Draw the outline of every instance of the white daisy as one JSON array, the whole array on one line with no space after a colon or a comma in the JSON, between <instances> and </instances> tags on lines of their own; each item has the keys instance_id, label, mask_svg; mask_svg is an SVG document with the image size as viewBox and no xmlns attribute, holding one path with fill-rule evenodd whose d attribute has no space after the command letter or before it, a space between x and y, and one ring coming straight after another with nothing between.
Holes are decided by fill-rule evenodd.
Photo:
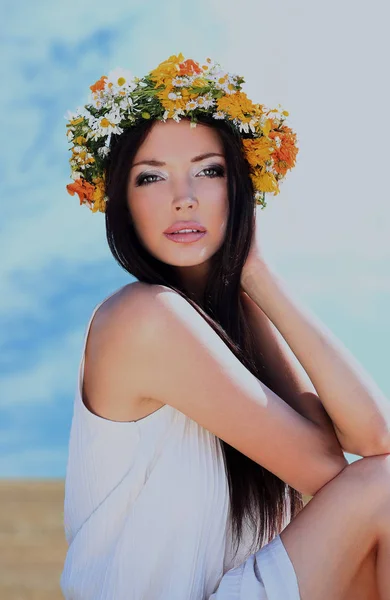
<instances>
[{"instance_id":1,"label":"white daisy","mask_svg":"<svg viewBox=\"0 0 390 600\"><path fill-rule=\"evenodd\" d=\"M208 66L208 71L206 71L207 75L213 76L215 73L220 72L221 72L221 67L219 63L214 61L211 61L210 64L207 60L204 64L207 64Z\"/></svg>"},{"instance_id":2,"label":"white daisy","mask_svg":"<svg viewBox=\"0 0 390 600\"><path fill-rule=\"evenodd\" d=\"M180 109L176 109L174 113L173 118L176 122L180 122L180 115L184 115L185 113L185 111L184 110L179 108Z\"/></svg>"},{"instance_id":3,"label":"white daisy","mask_svg":"<svg viewBox=\"0 0 390 600\"><path fill-rule=\"evenodd\" d=\"M102 108L102 107L106 107L111 108L113 104L113 100L112 95L108 92L95 92L97 93L93 93L90 102L94 108L98 109L98 110Z\"/></svg>"},{"instance_id":4,"label":"white daisy","mask_svg":"<svg viewBox=\"0 0 390 600\"><path fill-rule=\"evenodd\" d=\"M103 116L96 119L90 123L91 129L91 133L90 137L97 139L101 137L104 137L111 133L120 134L123 132L123 129L117 125L115 121L115 116L113 121L110 121L107 116Z\"/></svg>"},{"instance_id":5,"label":"white daisy","mask_svg":"<svg viewBox=\"0 0 390 600\"><path fill-rule=\"evenodd\" d=\"M239 121L239 128L240 132L244 131L245 133L249 133L249 123L246 122L246 123Z\"/></svg>"},{"instance_id":6,"label":"white daisy","mask_svg":"<svg viewBox=\"0 0 390 600\"><path fill-rule=\"evenodd\" d=\"M198 105L198 104L197 100L191 100L186 103L186 109L187 111L196 109Z\"/></svg>"},{"instance_id":7,"label":"white daisy","mask_svg":"<svg viewBox=\"0 0 390 600\"><path fill-rule=\"evenodd\" d=\"M133 106L133 100L130 96L126 96L120 100L119 106L123 111L130 110Z\"/></svg>"},{"instance_id":8,"label":"white daisy","mask_svg":"<svg viewBox=\"0 0 390 600\"><path fill-rule=\"evenodd\" d=\"M216 111L218 112L213 113L212 117L216 119L223 119L227 116L225 112L221 111Z\"/></svg>"},{"instance_id":9,"label":"white daisy","mask_svg":"<svg viewBox=\"0 0 390 600\"><path fill-rule=\"evenodd\" d=\"M173 86L178 87L186 87L191 85L192 81L193 81L191 77L187 77L183 76L181 77L179 76L174 78L173 77L172 82Z\"/></svg>"},{"instance_id":10,"label":"white daisy","mask_svg":"<svg viewBox=\"0 0 390 600\"><path fill-rule=\"evenodd\" d=\"M278 148L281 146L281 140L279 136L275 136L274 139L275 143Z\"/></svg>"},{"instance_id":11,"label":"white daisy","mask_svg":"<svg viewBox=\"0 0 390 600\"><path fill-rule=\"evenodd\" d=\"M228 74L224 71L221 69L215 69L208 74L208 78L216 83L220 82L218 83L220 84L224 82L218 81L222 79L226 80Z\"/></svg>"},{"instance_id":12,"label":"white daisy","mask_svg":"<svg viewBox=\"0 0 390 600\"><path fill-rule=\"evenodd\" d=\"M197 99L199 107L207 109L212 106L216 104L215 99L209 94L207 94L203 96L199 96Z\"/></svg>"},{"instance_id":13,"label":"white daisy","mask_svg":"<svg viewBox=\"0 0 390 600\"><path fill-rule=\"evenodd\" d=\"M119 107L120 106L115 105L110 112L109 112L104 115L106 119L108 119L111 123L115 124L119 124L122 119L122 113Z\"/></svg>"},{"instance_id":14,"label":"white daisy","mask_svg":"<svg viewBox=\"0 0 390 600\"><path fill-rule=\"evenodd\" d=\"M110 152L110 148L106 147L108 146L104 146L99 148L98 147L97 153L98 151L98 155L102 158L105 158Z\"/></svg>"},{"instance_id":15,"label":"white daisy","mask_svg":"<svg viewBox=\"0 0 390 600\"><path fill-rule=\"evenodd\" d=\"M230 94L235 94L237 91L238 90L234 87L229 87L230 84L228 83L223 86L222 87L223 91L227 94L232 95Z\"/></svg>"},{"instance_id":16,"label":"white daisy","mask_svg":"<svg viewBox=\"0 0 390 600\"><path fill-rule=\"evenodd\" d=\"M134 80L134 76L131 71L124 69L120 67L117 67L109 73L107 77L106 84L106 89L111 89L111 93L117 93L124 90L127 92L129 91L133 91L136 86L136 82ZM112 86L109 85L112 84Z\"/></svg>"},{"instance_id":17,"label":"white daisy","mask_svg":"<svg viewBox=\"0 0 390 600\"><path fill-rule=\"evenodd\" d=\"M107 136L105 142L105 147L107 147L107 149L110 145L111 138L112 134L112 132L110 132Z\"/></svg>"},{"instance_id":18,"label":"white daisy","mask_svg":"<svg viewBox=\"0 0 390 600\"><path fill-rule=\"evenodd\" d=\"M249 123L249 128L251 129L252 133L256 133L256 129L255 126L256 121L252 119Z\"/></svg>"}]
</instances>

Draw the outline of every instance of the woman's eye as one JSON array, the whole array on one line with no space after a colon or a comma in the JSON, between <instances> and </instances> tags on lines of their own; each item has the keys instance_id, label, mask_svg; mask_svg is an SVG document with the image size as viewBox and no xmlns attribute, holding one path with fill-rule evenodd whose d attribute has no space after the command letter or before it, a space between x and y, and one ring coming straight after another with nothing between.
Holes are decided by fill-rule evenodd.
<instances>
[{"instance_id":1,"label":"woman's eye","mask_svg":"<svg viewBox=\"0 0 390 600\"><path fill-rule=\"evenodd\" d=\"M154 182L156 180L150 180L150 178L157 178L160 176L150 174L148 175L141 175L137 177L136 182L136 186L146 185Z\"/></svg>"},{"instance_id":2,"label":"woman's eye","mask_svg":"<svg viewBox=\"0 0 390 600\"><path fill-rule=\"evenodd\" d=\"M223 176L225 172L224 167L217 165L219 166L209 167L208 167L202 170L201 172L203 173L207 171L211 171L212 172L211 175L209 175L211 178L216 177L221 177Z\"/></svg>"},{"instance_id":3,"label":"woman's eye","mask_svg":"<svg viewBox=\"0 0 390 600\"><path fill-rule=\"evenodd\" d=\"M224 177L225 170L223 166L219 165L214 166L205 168L200 172L206 174L209 178L220 177ZM137 186L147 185L155 182L159 179L161 179L161 177L157 175L153 174L148 174L144 175L140 174L136 179L135 184Z\"/></svg>"}]
</instances>

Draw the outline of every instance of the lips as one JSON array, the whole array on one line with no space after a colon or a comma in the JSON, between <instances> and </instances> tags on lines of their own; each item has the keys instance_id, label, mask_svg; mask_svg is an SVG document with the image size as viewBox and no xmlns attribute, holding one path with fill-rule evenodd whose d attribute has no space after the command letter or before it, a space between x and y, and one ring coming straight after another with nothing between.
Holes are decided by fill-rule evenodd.
<instances>
[{"instance_id":1,"label":"lips","mask_svg":"<svg viewBox=\"0 0 390 600\"><path fill-rule=\"evenodd\" d=\"M163 233L167 238L177 243L190 243L198 241L206 235L206 231L200 232L194 233L196 232L186 233Z\"/></svg>"},{"instance_id":2,"label":"lips","mask_svg":"<svg viewBox=\"0 0 390 600\"><path fill-rule=\"evenodd\" d=\"M200 232L206 232L206 228L202 225L199 223L195 221L177 221L163 232L166 234L171 234L176 232L182 229L194 229Z\"/></svg>"}]
</instances>

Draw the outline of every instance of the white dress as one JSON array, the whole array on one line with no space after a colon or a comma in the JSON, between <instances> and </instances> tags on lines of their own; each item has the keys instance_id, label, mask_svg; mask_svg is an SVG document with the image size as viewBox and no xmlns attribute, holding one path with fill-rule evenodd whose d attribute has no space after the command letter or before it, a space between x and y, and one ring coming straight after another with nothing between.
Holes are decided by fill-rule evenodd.
<instances>
[{"instance_id":1,"label":"white dress","mask_svg":"<svg viewBox=\"0 0 390 600\"><path fill-rule=\"evenodd\" d=\"M247 552L253 539L248 529L235 558L231 533L230 504L223 452L219 438L173 407L166 405L139 421L117 422L102 418L89 411L82 401L81 393L84 370L84 355L87 337L94 314L111 294L95 307L86 328L78 376L70 435L65 484L64 527L68 547L60 582L65 600L300 600L296 574L280 537L276 537L254 554Z\"/></svg>"}]
</instances>

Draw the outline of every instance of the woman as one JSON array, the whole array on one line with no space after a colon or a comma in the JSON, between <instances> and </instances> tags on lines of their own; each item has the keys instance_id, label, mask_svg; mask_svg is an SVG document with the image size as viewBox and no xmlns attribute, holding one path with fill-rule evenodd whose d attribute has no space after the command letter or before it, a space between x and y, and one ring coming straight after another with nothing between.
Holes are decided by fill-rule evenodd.
<instances>
[{"instance_id":1,"label":"woman","mask_svg":"<svg viewBox=\"0 0 390 600\"><path fill-rule=\"evenodd\" d=\"M66 600L310 600L390 599L390 475L389 404L321 323L298 307L262 256L257 203L265 207L266 173L275 193L280 171L273 175L264 140L278 148L258 105L246 104L239 119L233 111L214 117L224 95L205 93L205 80L219 82L226 94L239 94L242 80L221 73L179 56L171 57L140 83L117 72L91 86L95 104L85 113L72 118L70 130L74 146L71 162L75 183L67 187L93 210L105 212L108 244L118 264L138 279L109 296L95 308L87 325L76 393L67 467L64 521L69 547L60 584ZM263 164L247 152L251 138L261 145ZM365 456L349 466L342 450ZM111 103L114 91L127 118ZM196 104L196 92L210 105ZM304 507L302 494L314 496ZM184 98L188 113L179 107ZM280 125L272 131L289 132ZM173 93L168 81L177 84Z\"/></svg>"}]
</instances>

